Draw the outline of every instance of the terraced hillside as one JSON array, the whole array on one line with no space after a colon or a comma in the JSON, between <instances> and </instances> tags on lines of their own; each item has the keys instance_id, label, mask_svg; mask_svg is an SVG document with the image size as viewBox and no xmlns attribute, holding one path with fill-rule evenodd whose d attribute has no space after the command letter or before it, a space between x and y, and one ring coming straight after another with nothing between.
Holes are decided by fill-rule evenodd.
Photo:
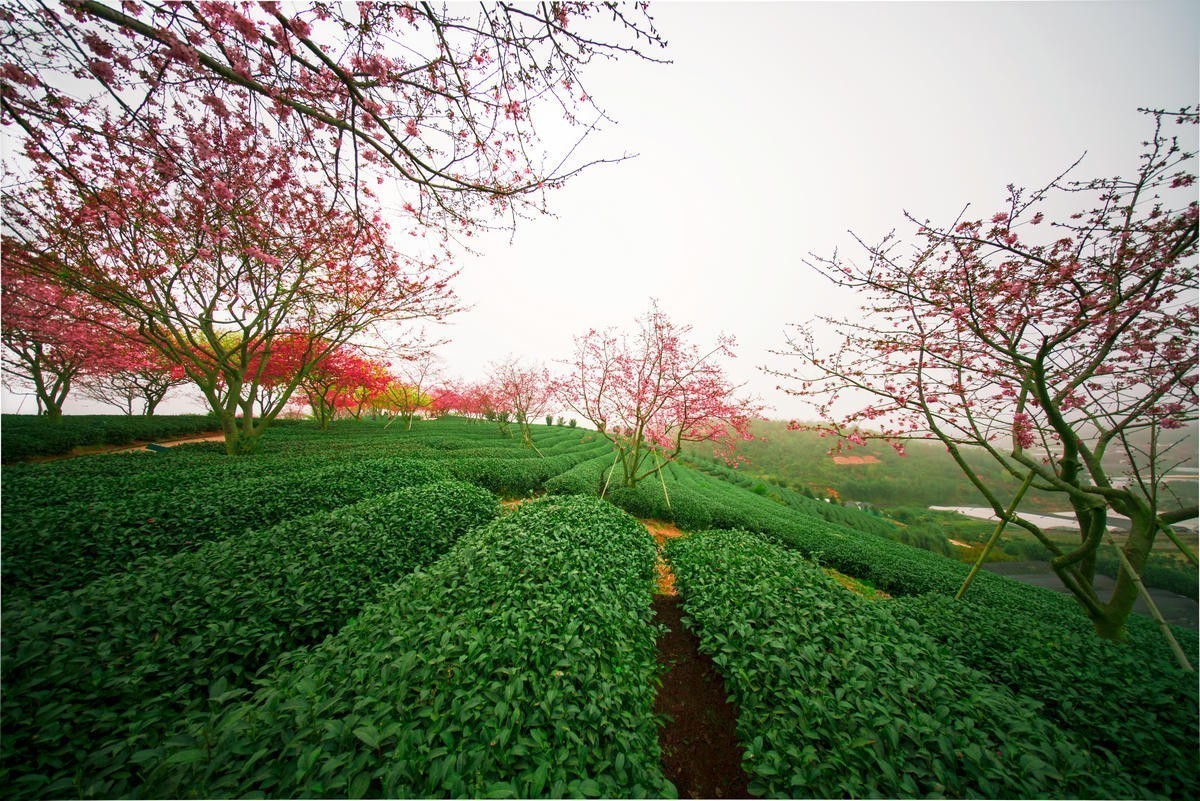
<instances>
[{"instance_id":1,"label":"terraced hillside","mask_svg":"<svg viewBox=\"0 0 1200 801\"><path fill-rule=\"evenodd\" d=\"M184 445L165 453L97 456L3 469L3 678L0 783L15 797L660 797L679 792L664 776L654 703L658 677L652 604L660 550L639 519L669 520L688 533L664 545L690 629L720 672L739 709L736 731L751 792L767 796L1195 797L1200 794L1196 681L1179 669L1149 621L1136 620L1124 645L1099 642L1067 598L982 574L963 603L949 600L968 567L886 538L878 518L840 507L836 515L798 494L763 494L677 463L631 490L613 485L611 450L594 433L565 427L535 426L536 452L482 423L447 419L418 423L411 432L346 421L323 433L302 425L270 430L260 454L230 459L217 444ZM861 598L831 576L832 570L883 591ZM1196 633L1175 632L1194 656ZM535 497L513 511L497 501Z\"/></svg>"}]
</instances>

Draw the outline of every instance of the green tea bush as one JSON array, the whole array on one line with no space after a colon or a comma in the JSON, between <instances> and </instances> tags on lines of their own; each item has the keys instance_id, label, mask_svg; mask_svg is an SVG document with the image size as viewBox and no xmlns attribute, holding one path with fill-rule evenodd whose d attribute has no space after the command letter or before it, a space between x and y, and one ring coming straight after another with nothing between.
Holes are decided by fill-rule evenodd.
<instances>
[{"instance_id":1,"label":"green tea bush","mask_svg":"<svg viewBox=\"0 0 1200 801\"><path fill-rule=\"evenodd\" d=\"M690 626L698 633L703 651L712 655L740 709L738 728L753 793L774 797L1071 797L1075 796L1132 797L1132 788L1102 755L1092 756L1056 727L1039 717L1037 705L991 683L986 675L966 667L914 627L899 624L883 605L873 604L839 587L812 562L747 532L710 531L671 541L667 547Z\"/></svg>"},{"instance_id":2,"label":"green tea bush","mask_svg":"<svg viewBox=\"0 0 1200 801\"><path fill-rule=\"evenodd\" d=\"M584 456L569 453L556 456L512 459L490 458L456 458L447 462L447 469L456 477L479 485L505 496L523 496L542 490L546 482L575 466Z\"/></svg>"},{"instance_id":3,"label":"green tea bush","mask_svg":"<svg viewBox=\"0 0 1200 801\"><path fill-rule=\"evenodd\" d=\"M1195 568L1181 563L1168 556L1152 553L1142 571L1141 578L1146 586L1165 590L1200 601L1200 577ZM1100 552L1096 565L1096 572L1115 579L1120 569L1120 561L1110 548Z\"/></svg>"},{"instance_id":4,"label":"green tea bush","mask_svg":"<svg viewBox=\"0 0 1200 801\"><path fill-rule=\"evenodd\" d=\"M637 517L671 521L681 528L691 530L706 528L712 525L710 505L703 496L676 482L666 482L669 490L665 493L661 482L647 477L632 488L618 486L609 488L605 497L614 504Z\"/></svg>"},{"instance_id":5,"label":"green tea bush","mask_svg":"<svg viewBox=\"0 0 1200 801\"><path fill-rule=\"evenodd\" d=\"M662 774L653 707L656 647L650 605L656 551L645 529L622 512L594 498L560 497L535 501L467 536L425 572L414 574L319 647L287 655L264 685L243 704L227 702L189 720L190 736L174 736L146 793L160 796L267 797L657 797L674 793Z\"/></svg>"},{"instance_id":6,"label":"green tea bush","mask_svg":"<svg viewBox=\"0 0 1200 801\"><path fill-rule=\"evenodd\" d=\"M664 481L660 482L656 476L645 478L632 488L621 486L619 475L609 475L615 472L611 450L606 449L603 454L578 464L557 476L546 481L544 486L548 495L596 495L603 491L605 499L636 517L671 521L686 529L706 528L712 525L711 503L700 493L676 480L672 471L677 465L669 464L664 467ZM668 487L664 494L663 483Z\"/></svg>"},{"instance_id":7,"label":"green tea bush","mask_svg":"<svg viewBox=\"0 0 1200 801\"><path fill-rule=\"evenodd\" d=\"M808 516L815 517L854 529L884 536L890 536L896 529L893 525L878 517L857 509L816 500L777 483L755 478L717 462L697 459L695 466L706 474L747 489L761 496L766 497Z\"/></svg>"},{"instance_id":8,"label":"green tea bush","mask_svg":"<svg viewBox=\"0 0 1200 801\"><path fill-rule=\"evenodd\" d=\"M495 497L481 488L458 482L439 482L374 497L352 506L291 520L276 527L231 538L167 559L147 560L138 569L23 609L20 621L6 614L3 669L4 709L0 782L21 797L126 795L138 786L147 760L180 710L245 683L260 667L280 653L320 642L384 590L415 568L432 563L464 533L495 518L499 510Z\"/></svg>"},{"instance_id":9,"label":"green tea bush","mask_svg":"<svg viewBox=\"0 0 1200 801\"><path fill-rule=\"evenodd\" d=\"M605 486L607 477L614 468L614 458L611 451L579 463L544 482L544 489L548 495L598 495Z\"/></svg>"},{"instance_id":10,"label":"green tea bush","mask_svg":"<svg viewBox=\"0 0 1200 801\"><path fill-rule=\"evenodd\" d=\"M239 481L250 481L345 463L362 457L342 453L289 455L257 454L237 457L233 463L223 450L187 452L192 446L177 446L164 454L133 452L44 463L27 463L5 466L2 476L4 497L3 514L8 528L23 526L21 519L30 509L108 500L113 498L164 492L185 496L197 487L223 484L235 477Z\"/></svg>"},{"instance_id":11,"label":"green tea bush","mask_svg":"<svg viewBox=\"0 0 1200 801\"><path fill-rule=\"evenodd\" d=\"M59 591L77 588L95 579L129 568L140 557L169 554L212 540L264 527L304 514L332 509L384 492L447 477L437 466L396 459L377 459L245 481L233 475L225 481L190 488L186 494L171 492L115 497L105 501L32 510L15 524L8 521L2 542L3 590L7 599L44 598ZM181 470L179 480L185 483L187 472Z\"/></svg>"},{"instance_id":12,"label":"green tea bush","mask_svg":"<svg viewBox=\"0 0 1200 801\"><path fill-rule=\"evenodd\" d=\"M152 441L221 430L216 419L208 415L159 415L151 417L115 415L68 415L55 422L44 416L5 414L0 419L3 435L0 439L0 461L8 463L32 457L65 454L77 446L126 444L136 441Z\"/></svg>"},{"instance_id":13,"label":"green tea bush","mask_svg":"<svg viewBox=\"0 0 1200 801\"><path fill-rule=\"evenodd\" d=\"M1184 674L1157 643L1144 637L1120 644L1099 639L1081 614L1066 618L1051 606L1038 615L1012 613L1013 605L980 604L969 597L957 602L948 597L930 595L898 599L891 605L897 617L909 620L965 662L1015 691L1043 701L1043 716L1074 732L1093 749L1112 752L1138 786L1135 798L1200 798L1200 704L1194 675ZM1196 649L1194 636L1183 641L1195 658ZM1028 597L1017 602L1028 608Z\"/></svg>"}]
</instances>

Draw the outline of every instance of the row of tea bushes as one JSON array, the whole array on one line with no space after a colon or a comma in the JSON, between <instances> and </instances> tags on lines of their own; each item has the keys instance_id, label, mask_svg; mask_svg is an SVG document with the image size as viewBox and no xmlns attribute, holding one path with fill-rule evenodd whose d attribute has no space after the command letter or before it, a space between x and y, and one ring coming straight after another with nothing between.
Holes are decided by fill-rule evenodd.
<instances>
[{"instance_id":1,"label":"row of tea bushes","mask_svg":"<svg viewBox=\"0 0 1200 801\"><path fill-rule=\"evenodd\" d=\"M647 477L633 487L624 487L614 464L614 456L611 448L605 448L601 453L546 481L544 485L547 493L553 495L594 495L602 493L604 498L636 517L670 521L685 529L705 528L712 524L711 503L699 493L679 481L674 471L682 469L672 464L665 465L661 479L657 476Z\"/></svg>"},{"instance_id":2,"label":"row of tea bushes","mask_svg":"<svg viewBox=\"0 0 1200 801\"><path fill-rule=\"evenodd\" d=\"M1195 674L1186 674L1174 664L1159 633L1146 631L1120 644L1099 639L1080 612L1049 602L1036 614L1029 608L1034 599L1015 587L1011 604L977 603L968 595L963 601L932 595L897 599L890 605L897 618L909 620L964 662L1014 690L1043 702L1042 715L1081 736L1094 749L1110 751L1129 771L1129 777L1139 785L1134 797L1200 798L1200 704ZM1194 631L1190 637L1180 633L1184 645L1194 660L1198 650Z\"/></svg>"},{"instance_id":3,"label":"row of tea bushes","mask_svg":"<svg viewBox=\"0 0 1200 801\"><path fill-rule=\"evenodd\" d=\"M230 538L168 559L147 560L137 569L21 610L24 618L5 617L3 744L0 748L0 783L20 797L111 797L129 794L141 784L143 771L182 710L245 684L262 665L284 652L318 643L415 567L431 564L466 532L495 518L500 510L493 494L472 485L450 481L403 489L336 510L287 521L275 527Z\"/></svg>"},{"instance_id":4,"label":"row of tea bushes","mask_svg":"<svg viewBox=\"0 0 1200 801\"><path fill-rule=\"evenodd\" d=\"M615 461L613 452L609 450L580 463L545 482L543 487L548 495L599 495L615 479L619 482L619 475L611 475L615 470Z\"/></svg>"},{"instance_id":5,"label":"row of tea bushes","mask_svg":"<svg viewBox=\"0 0 1200 801\"><path fill-rule=\"evenodd\" d=\"M79 504L163 492L185 495L199 488L214 488L225 483L250 481L344 463L363 457L349 454L311 454L291 456L257 454L234 459L203 446L186 445L173 447L168 453L129 452L94 458L6 466L3 471L4 517L7 525L20 526L28 512L45 507ZM391 455L375 452L371 459Z\"/></svg>"},{"instance_id":6,"label":"row of tea bushes","mask_svg":"<svg viewBox=\"0 0 1200 801\"><path fill-rule=\"evenodd\" d=\"M131 452L92 458L6 465L2 474L5 521L17 521L28 509L160 491L189 492L194 487L234 480L242 481L357 460L400 456L454 459L484 456L511 459L537 459L538 453L511 439L498 439L474 425L475 440L451 433L465 428L460 421L421 422L414 430L388 429L364 423L323 432L307 425L267 431L262 452L230 459L220 443L195 443L176 446L163 453ZM535 429L536 441L542 456L561 456L592 451L605 443L581 442L580 434L563 429ZM451 443L469 446L466 450L446 450Z\"/></svg>"},{"instance_id":7,"label":"row of tea bushes","mask_svg":"<svg viewBox=\"0 0 1200 801\"><path fill-rule=\"evenodd\" d=\"M1039 717L1038 705L990 682L988 676L965 666L914 626L900 624L883 605L873 604L840 588L809 560L747 532L709 531L669 542L668 551L690 625L724 676L740 708L739 730L752 792L772 797L1134 797L1134 789L1102 754L1091 755L1060 729Z\"/></svg>"},{"instance_id":8,"label":"row of tea bushes","mask_svg":"<svg viewBox=\"0 0 1200 801\"><path fill-rule=\"evenodd\" d=\"M149 416L101 415L68 415L55 422L46 416L5 414L0 417L0 429L4 430L0 443L0 461L6 464L33 457L66 454L76 447L98 445L122 445L137 441L151 441L189 436L195 434L220 431L220 424L210 415L171 415Z\"/></svg>"},{"instance_id":9,"label":"row of tea bushes","mask_svg":"<svg viewBox=\"0 0 1200 801\"><path fill-rule=\"evenodd\" d=\"M1101 642L1075 603L1067 596L1042 588L1023 585L990 573L979 573L968 594L966 607L949 601L966 577L968 566L920 549L798 515L740 488L715 486L705 497L721 506L716 518L723 526L745 528L900 597L895 603L910 621L951 647L964 661L1028 697L1046 705L1045 713L1072 735L1117 755L1126 766L1159 765L1154 774L1129 768L1139 776L1136 794L1175 797L1196 795L1199 724L1196 682L1179 670L1160 632L1149 619L1136 614L1130 618L1128 641L1117 646ZM1174 633L1189 654L1200 653L1198 633L1174 627ZM1134 709L1136 698L1146 699Z\"/></svg>"},{"instance_id":10,"label":"row of tea bushes","mask_svg":"<svg viewBox=\"0 0 1200 801\"><path fill-rule=\"evenodd\" d=\"M548 494L599 494L635 516L672 521L683 529L696 530L715 526L761 528L764 524L755 520L766 519L769 526L780 520L803 520L810 526L826 530L829 516L854 524L854 531L879 535L890 526L886 522L857 510L834 507L837 513L826 511L827 504L805 498L782 488L775 488L781 493L788 493L795 498L787 499L761 496L720 478L714 478L695 469L675 463L664 464L661 477L654 475L646 477L633 487L624 487L616 470L612 451L608 450L545 482L545 488ZM724 469L721 475L727 473L738 479L746 478L732 470Z\"/></svg>"},{"instance_id":11,"label":"row of tea bushes","mask_svg":"<svg viewBox=\"0 0 1200 801\"><path fill-rule=\"evenodd\" d=\"M709 497L721 500L722 513L714 516L714 526L745 529L762 533L770 539L844 573L867 581L893 595L912 596L927 594L954 595L971 569L968 565L913 546L796 514L742 490L727 485L727 491L714 490ZM1048 622L1066 620L1077 624L1084 619L1075 601L1066 595L1044 588L1022 584L983 570L973 580L969 597L980 603L1008 610L1015 618ZM1132 615L1129 622L1129 631L1134 640L1161 643L1162 639L1153 622L1145 616ZM1196 643L1196 633L1174 627L1176 636L1192 643ZM1165 665L1172 662L1165 645L1153 648Z\"/></svg>"},{"instance_id":12,"label":"row of tea bushes","mask_svg":"<svg viewBox=\"0 0 1200 801\"><path fill-rule=\"evenodd\" d=\"M236 473L227 480L188 488L188 492L164 492L114 497L105 501L30 510L20 518L6 523L3 539L3 589L6 601L44 598L58 591L78 588L94 580L130 568L138 558L173 553L212 540L271 525L307 513L329 510L387 491L448 477L441 469L422 462L384 458L243 481ZM186 472L181 472L180 481L186 481Z\"/></svg>"},{"instance_id":13,"label":"row of tea bushes","mask_svg":"<svg viewBox=\"0 0 1200 801\"><path fill-rule=\"evenodd\" d=\"M588 461L594 451L583 450L542 457L526 458L457 457L445 460L448 469L454 476L487 488L503 496L515 497L526 496L542 491L549 481L570 470L579 464Z\"/></svg>"},{"instance_id":14,"label":"row of tea bushes","mask_svg":"<svg viewBox=\"0 0 1200 801\"><path fill-rule=\"evenodd\" d=\"M754 477L714 461L706 460L696 460L692 463L702 472L718 479L755 492L806 515L818 517L829 522L885 536L896 528L886 520L853 507L843 506L808 497L788 488L767 480Z\"/></svg>"},{"instance_id":15,"label":"row of tea bushes","mask_svg":"<svg viewBox=\"0 0 1200 801\"><path fill-rule=\"evenodd\" d=\"M643 526L598 499L577 497L536 500L468 536L427 571L412 575L334 636L310 651L289 654L253 696L190 717L191 738L174 737L144 794L156 796L245 797L657 797L674 794L661 772L654 712L655 635L650 606L656 550Z\"/></svg>"}]
</instances>

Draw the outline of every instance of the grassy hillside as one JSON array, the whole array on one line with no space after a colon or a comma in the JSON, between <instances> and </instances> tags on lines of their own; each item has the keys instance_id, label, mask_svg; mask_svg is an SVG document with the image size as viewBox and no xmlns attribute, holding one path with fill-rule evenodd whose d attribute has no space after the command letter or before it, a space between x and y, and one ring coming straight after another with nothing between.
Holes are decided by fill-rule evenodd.
<instances>
[{"instance_id":1,"label":"grassy hillside","mask_svg":"<svg viewBox=\"0 0 1200 801\"><path fill-rule=\"evenodd\" d=\"M881 507L945 505L979 505L984 501L939 443L910 442L903 457L885 443L871 442L835 456L828 454L834 442L814 432L788 430L784 420L756 421L751 430L758 439L739 444L738 452L748 459L738 470L799 490L806 490L820 497L837 497L844 501L859 501ZM974 461L977 473L992 481L1008 482L982 453ZM711 450L701 444L689 447L689 455L700 458L711 458Z\"/></svg>"},{"instance_id":2,"label":"grassy hillside","mask_svg":"<svg viewBox=\"0 0 1200 801\"><path fill-rule=\"evenodd\" d=\"M814 432L788 430L785 420L757 421L751 430L758 439L739 444L739 452L749 460L738 469L745 473L817 495L867 503L883 508L903 506L966 506L987 505L939 442L907 442L904 457L886 444L874 441L834 456L829 453L834 442ZM1014 495L1020 483L1003 473L985 453L964 451L975 470L989 485L1001 487L1000 496L1005 499ZM1058 511L1065 508L1061 496L1029 491L1021 507L1030 511ZM1184 481L1170 486L1178 492L1181 501L1196 501L1196 483ZM1194 452L1195 432L1195 425L1182 432L1186 442L1177 449L1181 458ZM687 451L692 458L712 459L711 447L692 444ZM1120 471L1119 455L1111 454L1114 474Z\"/></svg>"}]
</instances>

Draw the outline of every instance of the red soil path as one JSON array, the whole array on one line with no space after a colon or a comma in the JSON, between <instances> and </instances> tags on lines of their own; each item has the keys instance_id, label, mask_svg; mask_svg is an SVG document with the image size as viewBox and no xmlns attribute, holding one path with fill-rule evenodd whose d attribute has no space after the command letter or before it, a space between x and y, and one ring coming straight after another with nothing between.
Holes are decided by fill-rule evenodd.
<instances>
[{"instance_id":1,"label":"red soil path","mask_svg":"<svg viewBox=\"0 0 1200 801\"><path fill-rule=\"evenodd\" d=\"M700 652L698 639L682 623L683 608L675 587L675 576L661 554L662 545L668 540L685 535L676 526L659 521L643 520L661 550L658 560L659 592L653 599L655 621L667 629L657 640L659 666L663 670L654 710L667 718L659 733L663 772L674 784L681 798L744 798L749 796L748 779L741 767L743 752L736 739L737 709L729 700L723 680L709 657Z\"/></svg>"}]
</instances>

